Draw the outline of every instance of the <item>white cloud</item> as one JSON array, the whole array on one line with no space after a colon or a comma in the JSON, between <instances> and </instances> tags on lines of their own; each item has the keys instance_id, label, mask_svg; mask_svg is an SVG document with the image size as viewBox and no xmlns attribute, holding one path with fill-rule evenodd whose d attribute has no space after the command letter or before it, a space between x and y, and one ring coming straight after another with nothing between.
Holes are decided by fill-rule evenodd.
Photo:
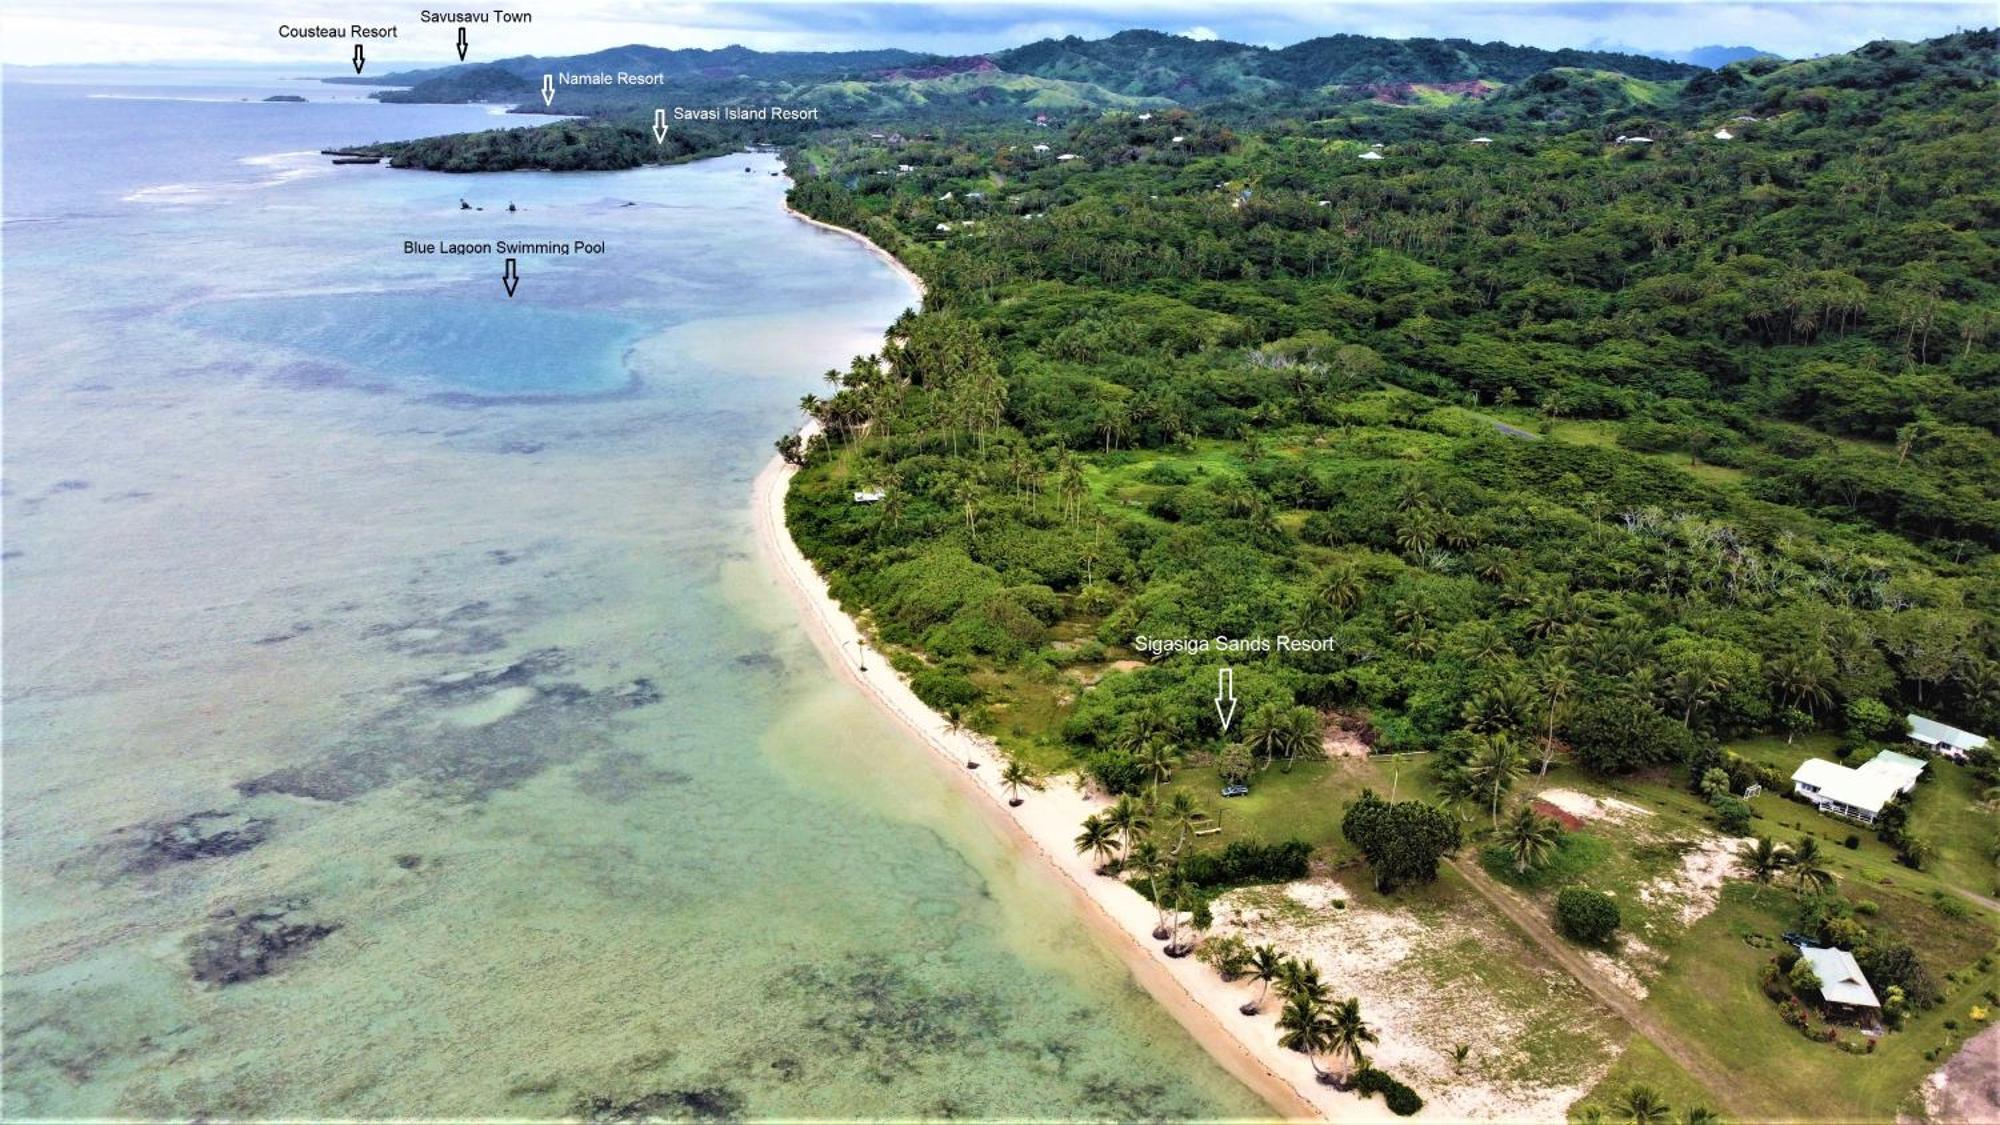
<instances>
[{"instance_id":1,"label":"white cloud","mask_svg":"<svg viewBox=\"0 0 2000 1125\"><path fill-rule=\"evenodd\" d=\"M1682 51L1707 44L1745 44L1796 56L1850 49L1874 37L1919 38L1995 22L1993 3L1807 2L1803 0L1447 0L1443 2L1282 0L758 0L568 0L535 7L532 26L479 27L471 31L475 61L521 54L572 54L632 42L679 47L716 47L737 43L761 49L819 50L890 46L947 53L987 52L1053 35L1101 36L1127 27L1184 28L1187 36L1281 45L1322 34L1458 37L1555 47L1618 44L1650 51ZM8 0L0 10L0 59L17 64L123 61L222 61L343 66L352 46L278 38L279 23L321 15L344 22L397 24L402 32L394 43L370 44L369 55L382 70L454 60L449 28L417 24L411 0L345 0L338 6L289 0L100 0ZM455 2L439 8L477 10L487 5Z\"/></svg>"},{"instance_id":2,"label":"white cloud","mask_svg":"<svg viewBox=\"0 0 2000 1125\"><path fill-rule=\"evenodd\" d=\"M1180 33L1181 37L1197 41L1213 41L1219 39L1220 35L1213 29L1205 26L1195 26L1186 29Z\"/></svg>"}]
</instances>

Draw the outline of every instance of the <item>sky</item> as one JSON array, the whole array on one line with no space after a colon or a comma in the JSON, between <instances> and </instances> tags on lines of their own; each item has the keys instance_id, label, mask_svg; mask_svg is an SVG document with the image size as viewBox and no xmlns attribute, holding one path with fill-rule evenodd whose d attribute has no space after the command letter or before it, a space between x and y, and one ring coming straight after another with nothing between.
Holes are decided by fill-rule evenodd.
<instances>
[{"instance_id":1,"label":"sky","mask_svg":"<svg viewBox=\"0 0 2000 1125\"><path fill-rule=\"evenodd\" d=\"M719 47L734 43L765 50L834 50L892 46L948 54L973 54L1070 34L1093 38L1131 27L1274 46L1332 33L1470 38L1549 47L1595 47L1669 54L1707 45L1750 46L1793 57L1847 50L1876 38L1916 39L2000 22L1994 0L1977 3L1678 0L1612 3L1521 0L1365 0L1349 4L1326 0L1013 0L832 0L523 0L508 10L533 13L528 26L474 25L468 32L472 61L526 54L567 55L635 42L672 47ZM352 55L351 43L282 39L279 24L315 22L394 24L400 31L395 41L368 42L368 58L383 70L453 61L454 29L417 21L424 0L85 0L6 0L0 7L0 62L19 65L113 62L235 62L338 67ZM492 11L492 4L440 2L435 11Z\"/></svg>"}]
</instances>

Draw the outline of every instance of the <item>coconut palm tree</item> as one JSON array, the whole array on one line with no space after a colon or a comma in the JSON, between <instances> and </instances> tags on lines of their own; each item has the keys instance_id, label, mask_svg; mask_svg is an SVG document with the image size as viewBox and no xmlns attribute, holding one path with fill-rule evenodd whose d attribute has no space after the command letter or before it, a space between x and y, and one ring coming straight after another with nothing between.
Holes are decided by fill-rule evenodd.
<instances>
[{"instance_id":1,"label":"coconut palm tree","mask_svg":"<svg viewBox=\"0 0 2000 1125\"><path fill-rule=\"evenodd\" d=\"M1658 1091L1648 1086L1636 1084L1627 1089L1613 1104L1612 1108L1619 1121L1631 1125L1670 1125L1672 1114L1670 1106Z\"/></svg>"},{"instance_id":2,"label":"coconut palm tree","mask_svg":"<svg viewBox=\"0 0 2000 1125\"><path fill-rule=\"evenodd\" d=\"M1328 1025L1326 1044L1328 1050L1337 1055L1345 1055L1349 1061L1349 1075L1366 1064L1363 1048L1378 1041L1377 1033L1366 1024L1361 1014L1358 998L1351 997L1334 1002L1326 1010Z\"/></svg>"},{"instance_id":3,"label":"coconut palm tree","mask_svg":"<svg viewBox=\"0 0 2000 1125\"><path fill-rule=\"evenodd\" d=\"M1173 836L1174 840L1169 854L1179 856L1195 824L1201 818L1201 811L1191 796L1183 790L1173 793L1159 812L1162 829Z\"/></svg>"},{"instance_id":4,"label":"coconut palm tree","mask_svg":"<svg viewBox=\"0 0 2000 1125\"><path fill-rule=\"evenodd\" d=\"M1140 752L1138 758L1138 765L1151 778L1153 800L1157 804L1157 793L1159 784L1171 778L1176 761L1173 752L1162 743L1156 741L1146 745Z\"/></svg>"},{"instance_id":5,"label":"coconut palm tree","mask_svg":"<svg viewBox=\"0 0 2000 1125\"><path fill-rule=\"evenodd\" d=\"M1276 983L1278 991L1288 1000L1294 996L1305 995L1322 1002L1327 998L1328 989L1320 977L1316 964L1296 958L1287 958L1278 975Z\"/></svg>"},{"instance_id":6,"label":"coconut palm tree","mask_svg":"<svg viewBox=\"0 0 2000 1125\"><path fill-rule=\"evenodd\" d=\"M1691 1106L1685 1111L1680 1120L1682 1125L1723 1125L1723 1120L1717 1112L1705 1106Z\"/></svg>"},{"instance_id":7,"label":"coconut palm tree","mask_svg":"<svg viewBox=\"0 0 2000 1125\"><path fill-rule=\"evenodd\" d=\"M1834 881L1834 875L1824 865L1824 855L1816 838L1806 834L1788 849L1788 863L1796 889L1802 894L1810 890L1815 892L1822 891Z\"/></svg>"},{"instance_id":8,"label":"coconut palm tree","mask_svg":"<svg viewBox=\"0 0 2000 1125\"><path fill-rule=\"evenodd\" d=\"M1129 863L1132 845L1152 826L1143 804L1127 793L1102 814L1106 821L1119 835L1122 843L1121 866Z\"/></svg>"},{"instance_id":9,"label":"coconut palm tree","mask_svg":"<svg viewBox=\"0 0 2000 1125\"><path fill-rule=\"evenodd\" d=\"M1288 996L1277 1023L1281 1033L1278 1042L1281 1047L1305 1055L1320 1080L1326 1080L1326 1074L1317 1062L1317 1054L1330 1048L1331 1025L1325 1014L1323 1003L1304 994Z\"/></svg>"},{"instance_id":10,"label":"coconut palm tree","mask_svg":"<svg viewBox=\"0 0 2000 1125\"><path fill-rule=\"evenodd\" d=\"M1093 815L1082 821L1082 829L1075 839L1075 846L1079 854L1088 854L1096 859L1098 872L1102 874L1117 846L1115 833L1101 816Z\"/></svg>"},{"instance_id":11,"label":"coconut palm tree","mask_svg":"<svg viewBox=\"0 0 2000 1125\"><path fill-rule=\"evenodd\" d=\"M1246 1015L1255 1015L1260 1011L1272 983L1278 979L1288 961L1270 944L1260 944L1252 950L1246 966L1246 973L1261 986L1257 999L1241 1006L1240 1011Z\"/></svg>"},{"instance_id":12,"label":"coconut palm tree","mask_svg":"<svg viewBox=\"0 0 2000 1125\"><path fill-rule=\"evenodd\" d=\"M1518 874L1525 874L1529 868L1542 866L1553 853L1561 840L1561 827L1554 819L1535 812L1531 807L1523 807L1518 810L1506 829L1503 839L1510 855L1515 860Z\"/></svg>"},{"instance_id":13,"label":"coconut palm tree","mask_svg":"<svg viewBox=\"0 0 2000 1125\"><path fill-rule=\"evenodd\" d=\"M1330 610L1336 615L1343 617L1358 604L1365 592L1365 582L1358 568L1352 561L1342 560L1329 566L1320 576L1312 595L1313 603Z\"/></svg>"},{"instance_id":14,"label":"coconut palm tree","mask_svg":"<svg viewBox=\"0 0 2000 1125\"><path fill-rule=\"evenodd\" d=\"M1477 735L1477 745L1472 757L1460 768L1481 795L1489 800L1494 830L1498 830L1498 806L1501 797L1525 771L1525 764L1512 737L1502 732Z\"/></svg>"},{"instance_id":15,"label":"coconut palm tree","mask_svg":"<svg viewBox=\"0 0 2000 1125\"><path fill-rule=\"evenodd\" d=\"M1535 671L1536 681L1545 702L1544 748L1539 771L1540 776L1546 776L1553 757L1555 746L1553 731L1558 713L1566 702L1578 689L1578 679L1574 664L1558 653L1550 651L1539 660Z\"/></svg>"},{"instance_id":16,"label":"coconut palm tree","mask_svg":"<svg viewBox=\"0 0 2000 1125\"><path fill-rule=\"evenodd\" d=\"M1166 923L1159 879L1165 867L1162 854L1155 842L1150 839L1141 839L1132 849L1130 855L1130 867L1133 872L1144 876L1147 880L1151 898L1159 912L1153 935L1157 939L1164 939L1170 934Z\"/></svg>"},{"instance_id":17,"label":"coconut palm tree","mask_svg":"<svg viewBox=\"0 0 2000 1125\"><path fill-rule=\"evenodd\" d=\"M1760 896L1762 887L1769 885L1784 869L1789 861L1789 852L1767 837L1757 836L1753 843L1744 844L1737 850L1737 858L1758 885L1758 889L1752 897Z\"/></svg>"},{"instance_id":18,"label":"coconut palm tree","mask_svg":"<svg viewBox=\"0 0 2000 1125\"><path fill-rule=\"evenodd\" d=\"M1035 770L1026 763L1015 759L1009 761L1001 775L1001 780L1009 793L1009 805L1017 807L1023 803L1020 793L1021 788L1039 789L1040 785ZM1104 820L1105 828L1115 831L1115 826Z\"/></svg>"}]
</instances>

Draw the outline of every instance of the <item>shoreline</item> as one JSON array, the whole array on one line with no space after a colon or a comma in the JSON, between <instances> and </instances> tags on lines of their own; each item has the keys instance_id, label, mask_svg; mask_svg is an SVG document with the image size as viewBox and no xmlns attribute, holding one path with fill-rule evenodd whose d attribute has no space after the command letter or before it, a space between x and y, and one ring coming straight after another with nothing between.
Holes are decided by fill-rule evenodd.
<instances>
[{"instance_id":1,"label":"shoreline","mask_svg":"<svg viewBox=\"0 0 2000 1125\"><path fill-rule=\"evenodd\" d=\"M782 205L786 213L798 221L855 240L880 259L916 290L920 303L928 293L928 286L918 274L891 253L864 235L857 231L819 220L795 209L786 201ZM785 182L790 183L788 176Z\"/></svg>"},{"instance_id":2,"label":"shoreline","mask_svg":"<svg viewBox=\"0 0 2000 1125\"><path fill-rule=\"evenodd\" d=\"M1157 917L1155 906L1119 880L1098 875L1089 860L1075 852L1070 842L1082 821L1109 803L1089 796L1074 776L1046 778L1044 790L1027 792L1022 806L1010 807L999 779L1005 757L983 737L952 725L921 701L881 655L863 671L849 656L867 637L831 596L824 579L788 533L784 506L797 468L775 455L752 482L752 512L758 553L793 600L822 660L933 753L974 807L1023 850L1058 875L1077 905L1077 917L1101 936L1140 985L1224 1068L1286 1120L1395 1120L1383 1104L1318 1084L1312 1064L1302 1055L1277 1047L1276 1002L1267 1002L1259 1016L1244 1017L1237 1008L1257 995L1257 987L1244 981L1224 982L1214 970L1192 957L1169 959L1150 936ZM922 298L928 287L907 265L859 232L814 219L785 202L785 211L800 221L856 240L892 267ZM801 437L818 432L817 422L807 422Z\"/></svg>"},{"instance_id":3,"label":"shoreline","mask_svg":"<svg viewBox=\"0 0 2000 1125\"><path fill-rule=\"evenodd\" d=\"M1005 759L985 738L965 730L955 730L919 698L877 652L864 673L851 658L852 645L866 636L830 596L825 581L792 540L784 523L784 504L797 468L776 457L755 478L753 516L759 553L792 598L823 660L933 753L980 812L1061 878L1079 906L1078 917L1102 935L1141 986L1169 1012L1222 1067L1251 1089L1285 1120L1393 1120L1383 1103L1321 1086L1305 1056L1277 1047L1276 1001L1267 1002L1259 1016L1245 1017L1236 1009L1255 996L1258 987L1245 981L1224 982L1213 969L1193 958L1168 959L1150 935L1156 918L1155 906L1120 881L1096 874L1089 861L1069 846L1080 821L1108 804L1086 794L1071 776L1048 778L1042 791L1028 791L1020 808L1010 807L998 779Z\"/></svg>"}]
</instances>

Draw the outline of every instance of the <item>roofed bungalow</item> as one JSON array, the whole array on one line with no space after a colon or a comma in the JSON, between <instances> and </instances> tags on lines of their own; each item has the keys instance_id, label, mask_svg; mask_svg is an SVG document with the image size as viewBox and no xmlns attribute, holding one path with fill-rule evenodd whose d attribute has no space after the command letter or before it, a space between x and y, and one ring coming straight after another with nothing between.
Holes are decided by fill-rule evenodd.
<instances>
[{"instance_id":1,"label":"roofed bungalow","mask_svg":"<svg viewBox=\"0 0 2000 1125\"><path fill-rule=\"evenodd\" d=\"M866 504L880 502L885 498L887 492L877 489L855 491L853 495L853 502L859 504Z\"/></svg>"},{"instance_id":2,"label":"roofed bungalow","mask_svg":"<svg viewBox=\"0 0 2000 1125\"><path fill-rule=\"evenodd\" d=\"M1727 141L1733 139L1734 135L1726 127L1717 129L1713 134L1714 139Z\"/></svg>"},{"instance_id":3,"label":"roofed bungalow","mask_svg":"<svg viewBox=\"0 0 2000 1125\"><path fill-rule=\"evenodd\" d=\"M1988 746L1988 738L1913 714L1905 717L1910 729L1910 741L1937 754L1962 762L1970 752Z\"/></svg>"},{"instance_id":4,"label":"roofed bungalow","mask_svg":"<svg viewBox=\"0 0 2000 1125\"><path fill-rule=\"evenodd\" d=\"M1615 138L1615 143L1622 145L1650 144L1654 141L1649 137L1633 135L1620 135Z\"/></svg>"},{"instance_id":5,"label":"roofed bungalow","mask_svg":"<svg viewBox=\"0 0 2000 1125\"><path fill-rule=\"evenodd\" d=\"M1369 160L1380 160L1384 158L1381 152L1371 150L1358 154L1358 159Z\"/></svg>"},{"instance_id":6,"label":"roofed bungalow","mask_svg":"<svg viewBox=\"0 0 2000 1125\"><path fill-rule=\"evenodd\" d=\"M1800 765L1792 776L1795 792L1822 812L1866 824L1873 824L1887 805L1896 797L1911 791L1925 766L1924 761L1893 751L1882 751L1860 768L1851 768L1817 758L1809 759Z\"/></svg>"},{"instance_id":7,"label":"roofed bungalow","mask_svg":"<svg viewBox=\"0 0 2000 1125\"><path fill-rule=\"evenodd\" d=\"M1483 136L1479 136L1471 139L1468 143L1480 145L1487 145L1493 143L1492 138Z\"/></svg>"},{"instance_id":8,"label":"roofed bungalow","mask_svg":"<svg viewBox=\"0 0 2000 1125\"><path fill-rule=\"evenodd\" d=\"M1822 1000L1831 1008L1844 1009L1853 1014L1871 1015L1882 1007L1879 1000L1851 953L1837 948L1821 948L1802 944L1798 947L1802 958L1811 964L1814 974L1820 980Z\"/></svg>"}]
</instances>

